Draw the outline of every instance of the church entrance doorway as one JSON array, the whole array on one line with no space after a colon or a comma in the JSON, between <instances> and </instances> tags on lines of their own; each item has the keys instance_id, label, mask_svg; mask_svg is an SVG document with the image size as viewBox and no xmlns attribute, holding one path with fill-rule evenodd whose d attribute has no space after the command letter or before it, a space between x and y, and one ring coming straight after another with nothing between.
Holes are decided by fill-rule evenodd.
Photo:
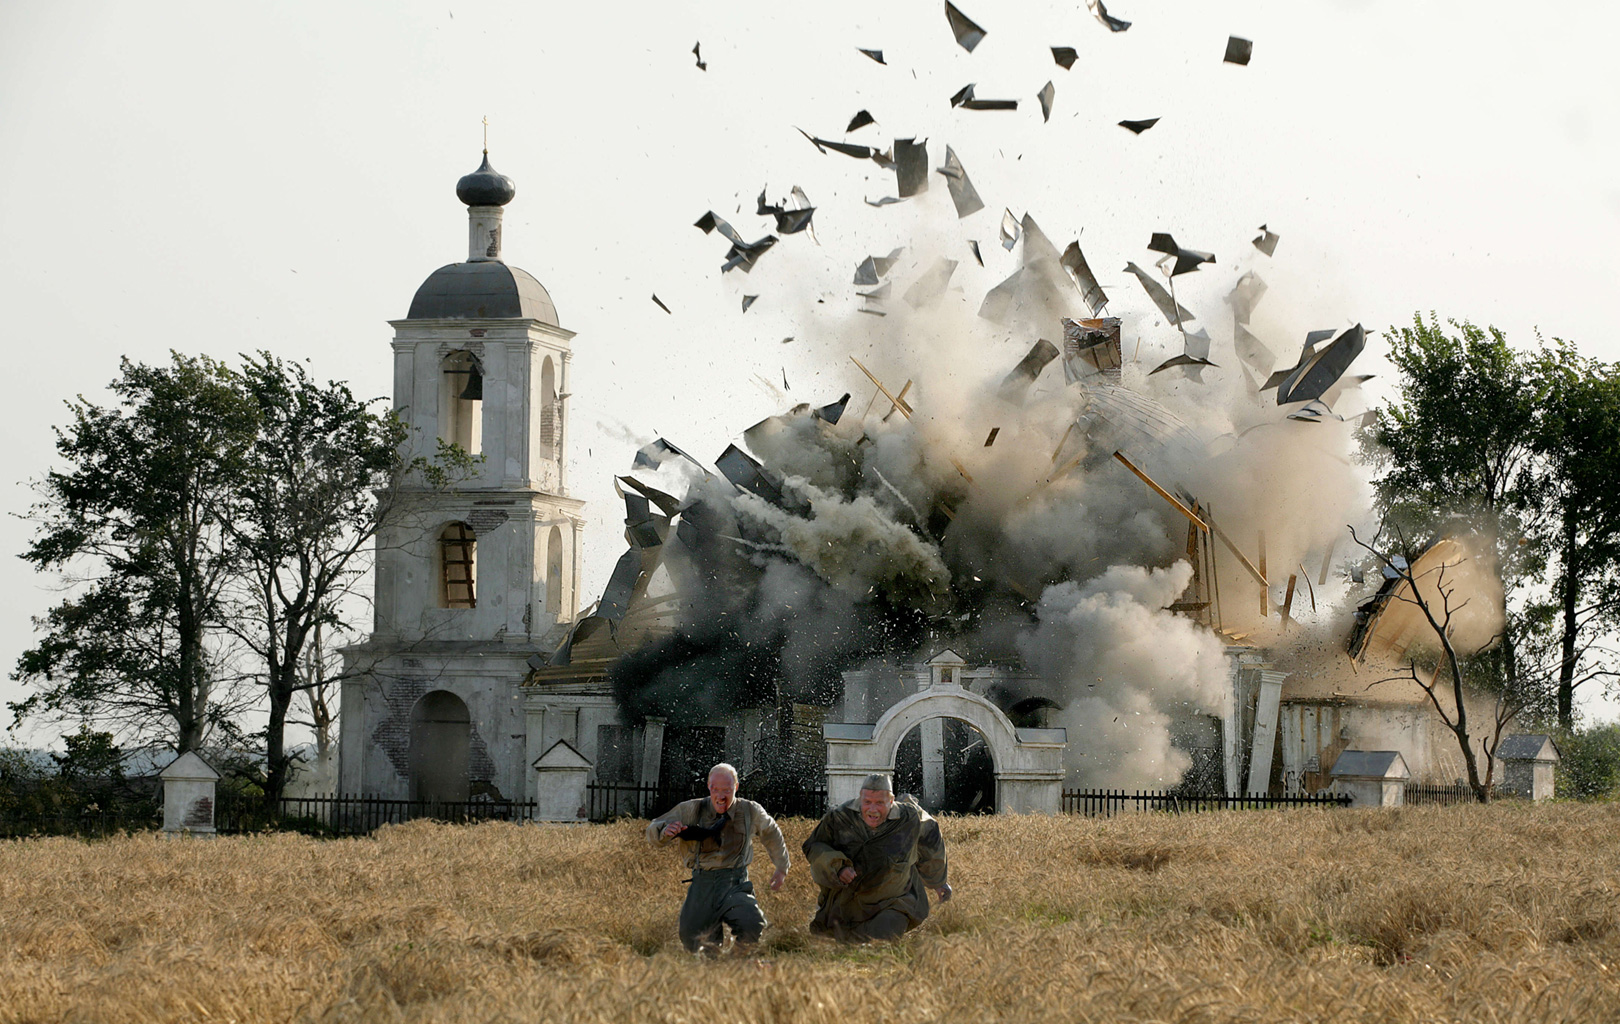
<instances>
[{"instance_id":1,"label":"church entrance doorway","mask_svg":"<svg viewBox=\"0 0 1620 1024\"><path fill-rule=\"evenodd\" d=\"M467 706L459 697L447 691L440 690L426 693L412 709L410 741L410 770L412 799L435 803L468 801L469 797L470 716Z\"/></svg>"}]
</instances>

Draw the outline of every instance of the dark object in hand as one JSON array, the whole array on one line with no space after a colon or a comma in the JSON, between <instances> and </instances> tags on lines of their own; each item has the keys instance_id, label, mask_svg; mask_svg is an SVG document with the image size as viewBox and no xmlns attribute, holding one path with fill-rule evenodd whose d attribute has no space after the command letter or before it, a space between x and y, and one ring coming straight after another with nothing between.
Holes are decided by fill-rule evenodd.
<instances>
[{"instance_id":1,"label":"dark object in hand","mask_svg":"<svg viewBox=\"0 0 1620 1024\"><path fill-rule=\"evenodd\" d=\"M714 839L718 841L720 834L729 820L729 811L720 815L711 826L688 825L677 837L683 840L701 842L708 839Z\"/></svg>"}]
</instances>

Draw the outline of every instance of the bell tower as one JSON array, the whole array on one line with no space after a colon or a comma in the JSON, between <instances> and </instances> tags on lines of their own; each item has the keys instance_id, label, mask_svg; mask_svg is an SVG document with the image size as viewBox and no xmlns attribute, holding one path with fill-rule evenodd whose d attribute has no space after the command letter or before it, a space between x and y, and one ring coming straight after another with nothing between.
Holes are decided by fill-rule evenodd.
<instances>
[{"instance_id":1,"label":"bell tower","mask_svg":"<svg viewBox=\"0 0 1620 1024\"><path fill-rule=\"evenodd\" d=\"M404 457L430 461L451 450L463 463L442 482L418 472L384 496L396 509L377 543L373 632L368 642L349 649L343 690L341 790L448 800L462 786L489 786L521 798L526 782L507 765L523 765L522 712L513 698L531 655L551 648L578 614L583 502L568 495L566 456L572 332L562 327L548 291L530 274L506 263L501 252L503 210L517 195L512 180L492 169L486 148L480 167L457 182L456 195L469 211L467 260L438 268L417 289L405 318L393 321L394 410L410 429ZM466 753L443 759L422 753L436 745ZM466 765L452 772L466 782L437 778L446 762Z\"/></svg>"}]
</instances>

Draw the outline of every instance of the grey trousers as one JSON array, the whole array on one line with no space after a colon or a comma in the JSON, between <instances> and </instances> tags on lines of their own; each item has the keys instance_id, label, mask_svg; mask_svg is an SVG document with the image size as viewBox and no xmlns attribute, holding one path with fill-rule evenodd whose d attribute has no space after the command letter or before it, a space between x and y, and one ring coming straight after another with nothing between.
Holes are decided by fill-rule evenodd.
<instances>
[{"instance_id":1,"label":"grey trousers","mask_svg":"<svg viewBox=\"0 0 1620 1024\"><path fill-rule=\"evenodd\" d=\"M695 952L705 945L718 945L722 938L722 925L729 926L738 941L750 943L757 942L767 922L755 899L753 886L746 867L708 870L696 869L679 916L679 934L684 947Z\"/></svg>"}]
</instances>

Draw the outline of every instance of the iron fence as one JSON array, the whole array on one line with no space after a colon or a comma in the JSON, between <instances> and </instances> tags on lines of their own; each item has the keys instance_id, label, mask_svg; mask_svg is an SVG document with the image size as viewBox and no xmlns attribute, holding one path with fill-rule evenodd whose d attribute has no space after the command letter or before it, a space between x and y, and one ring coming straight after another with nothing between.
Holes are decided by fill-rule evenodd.
<instances>
[{"instance_id":1,"label":"iron fence","mask_svg":"<svg viewBox=\"0 0 1620 1024\"><path fill-rule=\"evenodd\" d=\"M0 814L0 839L25 838L52 836L72 836L84 838L104 838L128 831L139 831L161 827L161 815L144 811L123 811L56 814Z\"/></svg>"},{"instance_id":2,"label":"iron fence","mask_svg":"<svg viewBox=\"0 0 1620 1024\"><path fill-rule=\"evenodd\" d=\"M534 817L535 802L488 800L448 801L397 800L365 795L345 795L285 797L268 807L260 796L220 794L215 805L215 824L217 832L229 834L269 829L292 830L321 835L365 835L384 825L423 819L457 824L490 821L523 821Z\"/></svg>"},{"instance_id":3,"label":"iron fence","mask_svg":"<svg viewBox=\"0 0 1620 1024\"><path fill-rule=\"evenodd\" d=\"M1323 793L1319 794L1276 796L1265 794L1217 794L1189 795L1171 791L1134 791L1102 789L1098 790L1064 790L1062 794L1062 812L1094 817L1112 817L1120 813L1154 811L1173 813L1197 813L1230 809L1273 809L1293 807L1341 807L1350 805L1351 799L1348 795Z\"/></svg>"},{"instance_id":4,"label":"iron fence","mask_svg":"<svg viewBox=\"0 0 1620 1024\"><path fill-rule=\"evenodd\" d=\"M597 823L624 818L651 819L685 800L706 796L707 790L701 783L685 786L644 785L631 783L590 783L587 787L589 820ZM815 788L794 784L766 784L754 785L745 783L740 789L740 795L760 803L774 817L804 816L817 818L826 811L827 792L825 788Z\"/></svg>"},{"instance_id":5,"label":"iron fence","mask_svg":"<svg viewBox=\"0 0 1620 1024\"><path fill-rule=\"evenodd\" d=\"M1403 798L1405 805L1449 805L1475 801L1476 797L1472 789L1466 784L1440 784L1406 783L1404 787Z\"/></svg>"}]
</instances>

